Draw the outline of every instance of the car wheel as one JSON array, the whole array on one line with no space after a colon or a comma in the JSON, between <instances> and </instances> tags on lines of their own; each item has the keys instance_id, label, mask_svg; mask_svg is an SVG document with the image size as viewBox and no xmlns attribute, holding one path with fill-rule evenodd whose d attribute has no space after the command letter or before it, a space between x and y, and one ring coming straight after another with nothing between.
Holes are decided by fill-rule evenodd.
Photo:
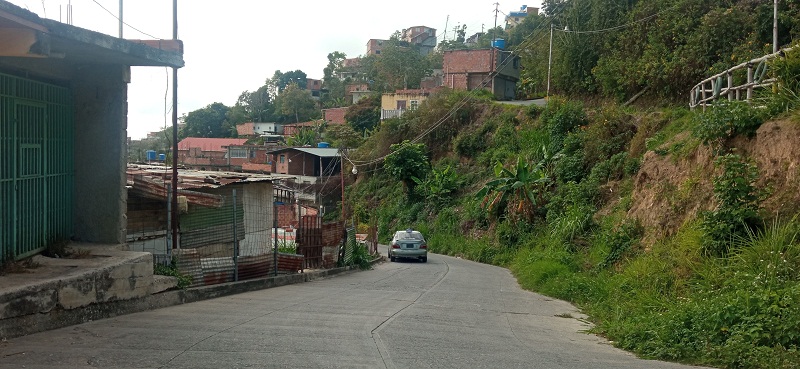
<instances>
[{"instance_id":1,"label":"car wheel","mask_svg":"<svg viewBox=\"0 0 800 369\"><path fill-rule=\"evenodd\" d=\"M426 263L427 261L427 256L421 258L421 262Z\"/></svg>"},{"instance_id":2,"label":"car wheel","mask_svg":"<svg viewBox=\"0 0 800 369\"><path fill-rule=\"evenodd\" d=\"M396 261L396 257L392 255L390 255L390 260L391 262L395 262Z\"/></svg>"}]
</instances>

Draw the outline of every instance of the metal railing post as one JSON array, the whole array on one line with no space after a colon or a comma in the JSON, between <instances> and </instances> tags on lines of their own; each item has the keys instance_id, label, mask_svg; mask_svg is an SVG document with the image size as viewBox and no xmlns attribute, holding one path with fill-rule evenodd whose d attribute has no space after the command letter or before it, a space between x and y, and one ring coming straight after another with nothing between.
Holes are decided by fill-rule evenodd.
<instances>
[{"instance_id":1,"label":"metal railing post","mask_svg":"<svg viewBox=\"0 0 800 369\"><path fill-rule=\"evenodd\" d=\"M233 243L233 254L234 276L234 282L239 280L238 266L239 244L237 234L237 221L236 217L237 209L237 197L236 188L233 191Z\"/></svg>"}]
</instances>

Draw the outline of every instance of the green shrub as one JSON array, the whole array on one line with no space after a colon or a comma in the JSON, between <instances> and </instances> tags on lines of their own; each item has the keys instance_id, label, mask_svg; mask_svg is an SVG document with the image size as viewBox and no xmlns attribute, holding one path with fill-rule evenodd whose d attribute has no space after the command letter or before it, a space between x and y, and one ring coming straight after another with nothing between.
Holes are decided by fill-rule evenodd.
<instances>
[{"instance_id":1,"label":"green shrub","mask_svg":"<svg viewBox=\"0 0 800 369\"><path fill-rule=\"evenodd\" d=\"M177 288L184 289L188 287L192 284L192 277L188 275L182 273L178 270L176 262L174 258L170 261L170 264L166 265L158 263L154 264L153 269L153 274L160 275L176 277L178 281Z\"/></svg>"},{"instance_id":2,"label":"green shrub","mask_svg":"<svg viewBox=\"0 0 800 369\"><path fill-rule=\"evenodd\" d=\"M585 113L582 104L573 100L556 99L550 100L540 116L540 118L549 132L551 141L551 146L547 149L551 152L555 153L560 151L568 133L573 131L579 127L587 125L588 121Z\"/></svg>"},{"instance_id":3,"label":"green shrub","mask_svg":"<svg viewBox=\"0 0 800 369\"><path fill-rule=\"evenodd\" d=\"M784 57L774 59L769 65L768 70L772 78L778 79L773 91L775 93L770 96L769 103L770 112L774 115L790 111L800 106L800 53L796 48L786 52Z\"/></svg>"},{"instance_id":4,"label":"green shrub","mask_svg":"<svg viewBox=\"0 0 800 369\"><path fill-rule=\"evenodd\" d=\"M711 146L716 151L723 150L725 141L738 135L754 136L756 132L767 116L766 111L753 106L744 101L727 101L723 100L709 107L706 112L701 113L697 115L693 132L696 137L700 139L703 144Z\"/></svg>"},{"instance_id":5,"label":"green shrub","mask_svg":"<svg viewBox=\"0 0 800 369\"><path fill-rule=\"evenodd\" d=\"M355 266L362 270L366 270L371 269L371 263L372 257L366 247L363 245L356 243L355 247L351 256L350 263L349 265Z\"/></svg>"},{"instance_id":6,"label":"green shrub","mask_svg":"<svg viewBox=\"0 0 800 369\"><path fill-rule=\"evenodd\" d=\"M759 227L761 221L758 212L758 205L760 196L755 184L758 177L758 170L756 166L744 160L741 156L734 154L728 154L717 158L716 165L722 168L722 173L713 179L714 191L714 196L718 204L716 210L702 213L702 228L705 234L704 246L709 255L726 256L733 240L744 236L750 231Z\"/></svg>"},{"instance_id":7,"label":"green shrub","mask_svg":"<svg viewBox=\"0 0 800 369\"><path fill-rule=\"evenodd\" d=\"M605 244L609 251L599 267L605 268L613 265L622 259L624 255L634 248L634 247L641 237L643 233L643 228L641 224L635 221L626 221L620 225L600 234L600 242Z\"/></svg>"}]
</instances>

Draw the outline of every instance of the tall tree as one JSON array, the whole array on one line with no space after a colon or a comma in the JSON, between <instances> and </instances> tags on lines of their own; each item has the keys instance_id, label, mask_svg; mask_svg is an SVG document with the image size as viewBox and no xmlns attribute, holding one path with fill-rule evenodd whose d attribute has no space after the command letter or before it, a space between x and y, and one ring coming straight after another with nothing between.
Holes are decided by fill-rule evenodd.
<instances>
[{"instance_id":1,"label":"tall tree","mask_svg":"<svg viewBox=\"0 0 800 369\"><path fill-rule=\"evenodd\" d=\"M283 118L283 122L290 122L297 123L320 117L320 110L316 108L316 103L307 90L301 89L296 84L289 84L286 88L276 99L276 109Z\"/></svg>"},{"instance_id":2,"label":"tall tree","mask_svg":"<svg viewBox=\"0 0 800 369\"><path fill-rule=\"evenodd\" d=\"M239 124L245 122L268 122L274 120L274 108L272 96L270 94L268 85L264 85L255 91L251 92L247 91L242 92L237 100L236 104L229 111L227 117L228 122L233 125Z\"/></svg>"},{"instance_id":3,"label":"tall tree","mask_svg":"<svg viewBox=\"0 0 800 369\"><path fill-rule=\"evenodd\" d=\"M203 108L188 113L184 118L185 127L180 131L179 138L192 137L211 137L218 138L235 137L235 131L225 118L230 108L219 102L215 102Z\"/></svg>"},{"instance_id":4,"label":"tall tree","mask_svg":"<svg viewBox=\"0 0 800 369\"><path fill-rule=\"evenodd\" d=\"M306 89L307 83L307 74L300 70L291 71L284 73L279 70L276 70L271 79L268 79L266 84L271 86L273 88L272 92L273 96L281 93L289 86L293 84L297 86L300 89Z\"/></svg>"},{"instance_id":5,"label":"tall tree","mask_svg":"<svg viewBox=\"0 0 800 369\"><path fill-rule=\"evenodd\" d=\"M371 89L378 92L387 92L407 88L419 88L421 79L432 73L431 60L421 55L410 47L402 46L402 42L390 40L385 43L380 55L370 55L362 59L362 68L371 85Z\"/></svg>"},{"instance_id":6,"label":"tall tree","mask_svg":"<svg viewBox=\"0 0 800 369\"><path fill-rule=\"evenodd\" d=\"M328 63L323 72L323 87L325 91L321 97L321 104L333 107L341 106L344 104L344 100L346 93L346 81L344 81L338 77L338 73L342 70L344 61L346 58L346 54L342 52L336 51L328 54Z\"/></svg>"},{"instance_id":7,"label":"tall tree","mask_svg":"<svg viewBox=\"0 0 800 369\"><path fill-rule=\"evenodd\" d=\"M355 104L349 107L345 115L345 119L355 132L362 133L372 129L380 123L381 96L377 94L373 96L367 97L360 100Z\"/></svg>"}]
</instances>

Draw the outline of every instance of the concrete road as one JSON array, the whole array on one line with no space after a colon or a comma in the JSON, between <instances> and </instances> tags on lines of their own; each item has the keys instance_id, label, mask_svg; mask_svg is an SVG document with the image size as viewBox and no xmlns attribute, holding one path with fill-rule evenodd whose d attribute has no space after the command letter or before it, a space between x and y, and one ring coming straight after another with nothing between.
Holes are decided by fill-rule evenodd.
<instances>
[{"instance_id":1,"label":"concrete road","mask_svg":"<svg viewBox=\"0 0 800 369\"><path fill-rule=\"evenodd\" d=\"M521 290L508 270L444 256L430 255L428 263L402 262L377 264L374 270L343 275L329 279L247 293L103 320L17 338L0 343L0 368L378 368L683 368L677 364L640 360L593 335L581 333L590 326L580 319L584 317L570 304Z\"/></svg>"}]
</instances>

